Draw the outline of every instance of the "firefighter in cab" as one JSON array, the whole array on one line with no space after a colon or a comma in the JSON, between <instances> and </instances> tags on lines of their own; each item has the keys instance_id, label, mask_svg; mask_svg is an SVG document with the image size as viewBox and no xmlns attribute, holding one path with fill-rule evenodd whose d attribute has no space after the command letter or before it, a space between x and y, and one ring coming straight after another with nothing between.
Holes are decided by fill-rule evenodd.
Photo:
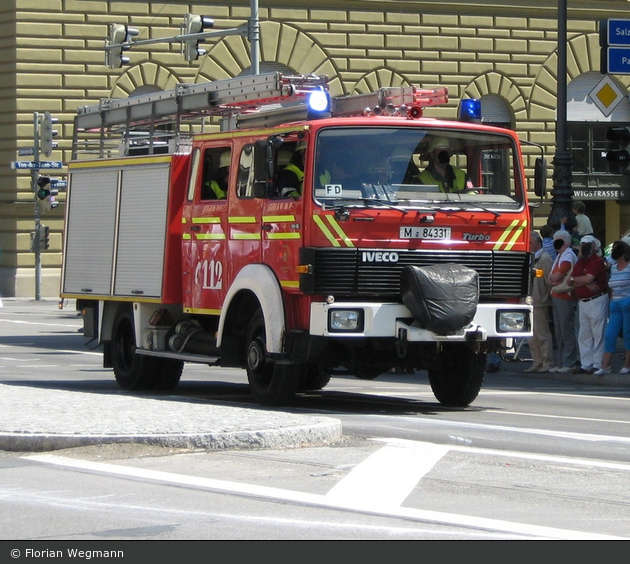
<instances>
[{"instance_id":1,"label":"firefighter in cab","mask_svg":"<svg viewBox=\"0 0 630 564\"><path fill-rule=\"evenodd\" d=\"M278 189L281 197L299 197L302 192L304 173L304 156L306 145L306 141L299 141L289 163L278 175Z\"/></svg>"},{"instance_id":2,"label":"firefighter in cab","mask_svg":"<svg viewBox=\"0 0 630 564\"><path fill-rule=\"evenodd\" d=\"M473 188L472 182L465 171L450 164L450 159L452 155L450 143L448 139L443 137L434 137L429 144L428 150L429 166L418 175L419 180L422 184L429 185L437 185L441 192L459 192Z\"/></svg>"},{"instance_id":3,"label":"firefighter in cab","mask_svg":"<svg viewBox=\"0 0 630 564\"><path fill-rule=\"evenodd\" d=\"M219 166L214 178L210 182L210 191L211 199L224 199L227 197L229 170L231 155L230 151L224 151L219 158Z\"/></svg>"}]
</instances>

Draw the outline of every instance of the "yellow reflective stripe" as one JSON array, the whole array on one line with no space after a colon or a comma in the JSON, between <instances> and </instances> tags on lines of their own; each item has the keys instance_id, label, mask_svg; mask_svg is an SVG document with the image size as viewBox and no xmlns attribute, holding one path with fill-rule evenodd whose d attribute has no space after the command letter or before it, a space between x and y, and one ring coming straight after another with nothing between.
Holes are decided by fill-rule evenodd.
<instances>
[{"instance_id":1,"label":"yellow reflective stripe","mask_svg":"<svg viewBox=\"0 0 630 564\"><path fill-rule=\"evenodd\" d=\"M217 224L221 222L221 218L217 217L193 217L192 219L192 223L195 224Z\"/></svg>"},{"instance_id":2,"label":"yellow reflective stripe","mask_svg":"<svg viewBox=\"0 0 630 564\"><path fill-rule=\"evenodd\" d=\"M328 221L339 236L345 244L349 247L354 247L354 245L351 240L350 240L336 220L332 215L325 216Z\"/></svg>"},{"instance_id":3,"label":"yellow reflective stripe","mask_svg":"<svg viewBox=\"0 0 630 564\"><path fill-rule=\"evenodd\" d=\"M105 159L93 161L75 161L68 164L69 169L77 170L91 168L116 167L124 167L140 165L147 165L165 163L170 163L173 156L169 155L167 156L143 156L132 158L109 159Z\"/></svg>"},{"instance_id":4,"label":"yellow reflective stripe","mask_svg":"<svg viewBox=\"0 0 630 564\"><path fill-rule=\"evenodd\" d=\"M267 233L267 239L273 240L290 239L301 239L301 234L297 232L289 232L285 233Z\"/></svg>"},{"instance_id":5,"label":"yellow reflective stripe","mask_svg":"<svg viewBox=\"0 0 630 564\"><path fill-rule=\"evenodd\" d=\"M505 246L506 250L511 249L515 242L521 234L527 225L527 221L519 222L519 220L514 220L508 225L495 244L492 250L500 250L514 229L517 228L512 238Z\"/></svg>"},{"instance_id":6,"label":"yellow reflective stripe","mask_svg":"<svg viewBox=\"0 0 630 564\"><path fill-rule=\"evenodd\" d=\"M520 237L523 231L526 229L527 225L527 221L525 219L519 226L516 230L514 234L507 245L506 246L506 250L511 250L514 245Z\"/></svg>"},{"instance_id":7,"label":"yellow reflective stripe","mask_svg":"<svg viewBox=\"0 0 630 564\"><path fill-rule=\"evenodd\" d=\"M199 233L201 234L196 234L195 237L198 240L222 240L226 239L226 235L223 233Z\"/></svg>"},{"instance_id":8,"label":"yellow reflective stripe","mask_svg":"<svg viewBox=\"0 0 630 564\"><path fill-rule=\"evenodd\" d=\"M261 237L260 233L237 233L232 235L232 239L237 240L259 240L262 238Z\"/></svg>"},{"instance_id":9,"label":"yellow reflective stripe","mask_svg":"<svg viewBox=\"0 0 630 564\"><path fill-rule=\"evenodd\" d=\"M263 216L263 222L291 222L295 221L295 216L293 215L270 215L268 216Z\"/></svg>"},{"instance_id":10,"label":"yellow reflective stripe","mask_svg":"<svg viewBox=\"0 0 630 564\"><path fill-rule=\"evenodd\" d=\"M188 223L187 222L187 221L185 217L182 217L181 219L181 223L184 224Z\"/></svg>"},{"instance_id":11,"label":"yellow reflective stripe","mask_svg":"<svg viewBox=\"0 0 630 564\"><path fill-rule=\"evenodd\" d=\"M252 224L257 222L256 218L252 216L253 217L228 217L228 222L231 224Z\"/></svg>"},{"instance_id":12,"label":"yellow reflective stripe","mask_svg":"<svg viewBox=\"0 0 630 564\"><path fill-rule=\"evenodd\" d=\"M191 313L211 315L220 315L222 310L220 309L199 308L185 307L184 306L183 311L185 313L191 314Z\"/></svg>"},{"instance_id":13,"label":"yellow reflective stripe","mask_svg":"<svg viewBox=\"0 0 630 564\"><path fill-rule=\"evenodd\" d=\"M288 288L299 288L299 281L281 281L280 283L281 287Z\"/></svg>"},{"instance_id":14,"label":"yellow reflective stripe","mask_svg":"<svg viewBox=\"0 0 630 564\"><path fill-rule=\"evenodd\" d=\"M182 237L185 240L189 240L191 239L191 235L188 233L184 233L183 232Z\"/></svg>"},{"instance_id":15,"label":"yellow reflective stripe","mask_svg":"<svg viewBox=\"0 0 630 564\"><path fill-rule=\"evenodd\" d=\"M314 215L313 219L316 224L331 243L335 247L340 247L340 244L328 228L323 222L319 215Z\"/></svg>"}]
</instances>

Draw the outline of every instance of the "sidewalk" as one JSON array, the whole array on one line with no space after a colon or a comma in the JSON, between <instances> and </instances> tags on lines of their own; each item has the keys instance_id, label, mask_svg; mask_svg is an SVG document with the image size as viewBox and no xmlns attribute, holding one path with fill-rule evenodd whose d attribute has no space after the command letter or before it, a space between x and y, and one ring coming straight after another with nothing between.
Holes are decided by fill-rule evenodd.
<instances>
[{"instance_id":1,"label":"sidewalk","mask_svg":"<svg viewBox=\"0 0 630 564\"><path fill-rule=\"evenodd\" d=\"M342 435L341 421L334 418L291 413L278 409L251 407L238 407L161 394L130 394L126 392L93 392L61 390L34 386L16 382L0 383L0 450L15 451L42 451L107 443L139 443L160 445L169 447L200 448L212 450L235 449L288 448L326 444L340 439ZM5 298L0 318L12 312L18 315L31 314L41 310L48 315L58 310L59 299L49 298L41 300L12 298ZM64 311L74 311L74 304L64 305Z\"/></svg>"},{"instance_id":2,"label":"sidewalk","mask_svg":"<svg viewBox=\"0 0 630 564\"><path fill-rule=\"evenodd\" d=\"M630 374L619 374L619 370L623 367L624 362L623 359L624 353L622 340L618 339L618 345L612 361L612 373L600 376L585 373L579 374L537 373L529 374L524 371L532 365L531 357L527 343L523 344L518 354L518 358L514 361L509 354L505 356L501 363L501 367L498 373L499 375L503 371L515 372L532 379L539 378L582 384L598 386L617 387L630 387Z\"/></svg>"},{"instance_id":3,"label":"sidewalk","mask_svg":"<svg viewBox=\"0 0 630 564\"><path fill-rule=\"evenodd\" d=\"M140 443L179 448L202 448L212 450L237 449L286 448L325 444L341 438L341 422L334 418L295 414L278 410L228 406L196 401L174 396L132 396L122 392L114 394L69 391L0 383L0 450L15 451L43 451L105 443Z\"/></svg>"}]
</instances>

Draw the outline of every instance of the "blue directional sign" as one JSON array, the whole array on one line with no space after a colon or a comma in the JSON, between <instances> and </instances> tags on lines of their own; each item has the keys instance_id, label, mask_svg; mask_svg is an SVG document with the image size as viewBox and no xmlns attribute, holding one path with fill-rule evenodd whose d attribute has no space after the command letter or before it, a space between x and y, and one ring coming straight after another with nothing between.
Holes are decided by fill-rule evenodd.
<instances>
[{"instance_id":1,"label":"blue directional sign","mask_svg":"<svg viewBox=\"0 0 630 564\"><path fill-rule=\"evenodd\" d=\"M607 30L606 37L608 46L630 46L630 20L623 20L611 19L607 21Z\"/></svg>"},{"instance_id":2,"label":"blue directional sign","mask_svg":"<svg viewBox=\"0 0 630 564\"><path fill-rule=\"evenodd\" d=\"M67 189L67 181L63 181L52 179L51 178L50 187L52 188L61 189L59 190Z\"/></svg>"},{"instance_id":3,"label":"blue directional sign","mask_svg":"<svg viewBox=\"0 0 630 564\"><path fill-rule=\"evenodd\" d=\"M630 48L614 47L609 47L607 51L607 72L613 74L630 74Z\"/></svg>"},{"instance_id":4,"label":"blue directional sign","mask_svg":"<svg viewBox=\"0 0 630 564\"><path fill-rule=\"evenodd\" d=\"M11 169L60 169L63 167L63 163L59 161L11 161Z\"/></svg>"}]
</instances>

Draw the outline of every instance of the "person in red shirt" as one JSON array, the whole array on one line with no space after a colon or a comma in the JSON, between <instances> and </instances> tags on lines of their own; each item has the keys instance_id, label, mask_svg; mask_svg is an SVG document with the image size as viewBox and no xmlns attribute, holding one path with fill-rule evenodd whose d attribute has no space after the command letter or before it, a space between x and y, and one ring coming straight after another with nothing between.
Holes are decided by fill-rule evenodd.
<instances>
[{"instance_id":1,"label":"person in red shirt","mask_svg":"<svg viewBox=\"0 0 630 564\"><path fill-rule=\"evenodd\" d=\"M580 249L577 261L572 271L569 283L574 288L573 294L578 304L578 317L579 321L578 344L580 355L580 366L574 369L573 373L594 373L602 367L604 348L604 338L608 315L608 273L605 261L599 253L601 246L600 242L590 234L580 239Z\"/></svg>"},{"instance_id":2,"label":"person in red shirt","mask_svg":"<svg viewBox=\"0 0 630 564\"><path fill-rule=\"evenodd\" d=\"M570 373L577 366L579 353L576 336L577 316L577 303L570 290L561 292L555 289L572 270L578 258L571 247L571 236L567 230L559 230L554 233L553 241L557 256L553 263L549 281L551 286L552 308L558 358L557 366L552 367L549 371L553 373Z\"/></svg>"}]
</instances>

